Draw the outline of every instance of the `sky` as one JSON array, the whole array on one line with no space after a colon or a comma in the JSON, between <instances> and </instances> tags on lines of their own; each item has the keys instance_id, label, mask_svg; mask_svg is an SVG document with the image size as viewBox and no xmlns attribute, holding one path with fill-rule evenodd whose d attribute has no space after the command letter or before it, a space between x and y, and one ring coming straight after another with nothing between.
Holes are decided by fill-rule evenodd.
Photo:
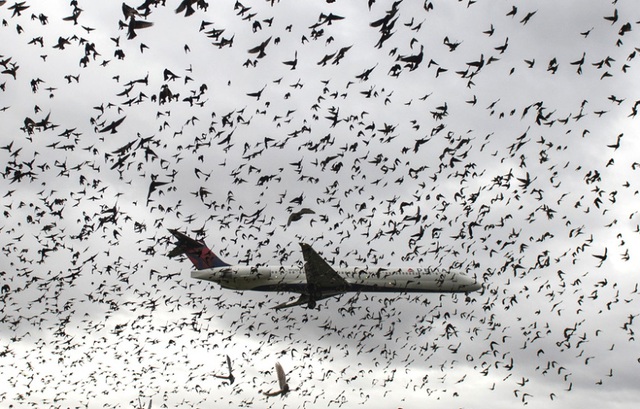
<instances>
[{"instance_id":1,"label":"sky","mask_svg":"<svg viewBox=\"0 0 640 409\"><path fill-rule=\"evenodd\" d=\"M137 3L30 1L0 3L0 156L2 163L0 241L0 406L5 407L197 407L273 407L470 408L489 402L495 407L630 407L639 401L637 324L638 286L636 251L640 247L638 106L640 102L638 12L632 1L424 1L198 2L187 16L179 1ZM316 309L270 310L295 294L232 291L191 279L189 260L167 258L173 242L171 228L204 240L225 262L270 265L302 263L299 242L308 242L333 266L435 266L459 270L483 283L483 290L468 294L347 294L319 302ZM275 362L281 362L292 390L284 396L268 397L263 393L277 388ZM315 212L287 226L288 215L305 207ZM214 376L227 374L226 356L231 359L235 383Z\"/></svg>"}]
</instances>

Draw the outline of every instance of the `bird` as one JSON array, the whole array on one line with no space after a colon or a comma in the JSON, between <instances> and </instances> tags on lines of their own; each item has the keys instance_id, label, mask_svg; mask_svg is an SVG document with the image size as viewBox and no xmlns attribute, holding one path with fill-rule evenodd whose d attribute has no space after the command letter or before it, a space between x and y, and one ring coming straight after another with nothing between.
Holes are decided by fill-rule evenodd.
<instances>
[{"instance_id":1,"label":"bird","mask_svg":"<svg viewBox=\"0 0 640 409\"><path fill-rule=\"evenodd\" d=\"M185 17L187 17L195 13L195 10L192 5L198 1L200 0L182 0L178 7L174 10L176 14L178 14L185 10Z\"/></svg>"},{"instance_id":2,"label":"bird","mask_svg":"<svg viewBox=\"0 0 640 409\"><path fill-rule=\"evenodd\" d=\"M530 12L519 22L523 24L524 25L526 25L533 16L534 15L536 14L537 10L536 11Z\"/></svg>"},{"instance_id":3,"label":"bird","mask_svg":"<svg viewBox=\"0 0 640 409\"><path fill-rule=\"evenodd\" d=\"M605 247L604 252L605 253L601 255L599 254L592 254L592 256L600 261L600 262L597 267L601 267L604 262L606 261L607 257L607 247Z\"/></svg>"},{"instance_id":4,"label":"bird","mask_svg":"<svg viewBox=\"0 0 640 409\"><path fill-rule=\"evenodd\" d=\"M117 132L117 127L123 122L126 117L127 116L123 116L123 117L117 120L113 121L108 125L104 127L97 132L102 133L104 133L108 131L112 134L118 133Z\"/></svg>"},{"instance_id":5,"label":"bird","mask_svg":"<svg viewBox=\"0 0 640 409\"><path fill-rule=\"evenodd\" d=\"M23 2L17 2L13 5L9 7L8 8L8 9L13 11L11 18L12 17L20 16L22 11L26 10L31 6L27 5L26 6L26 1L21 1Z\"/></svg>"},{"instance_id":6,"label":"bird","mask_svg":"<svg viewBox=\"0 0 640 409\"><path fill-rule=\"evenodd\" d=\"M300 211L291 213L289 217L287 222L287 226L288 226L293 222L300 220L304 214L314 214L316 213L312 210L308 208L302 208Z\"/></svg>"},{"instance_id":7,"label":"bird","mask_svg":"<svg viewBox=\"0 0 640 409\"><path fill-rule=\"evenodd\" d=\"M230 357L226 354L226 360L228 371L228 375L214 375L216 378L229 380L229 384L233 384L235 380L235 378L233 374Z\"/></svg>"},{"instance_id":8,"label":"bird","mask_svg":"<svg viewBox=\"0 0 640 409\"><path fill-rule=\"evenodd\" d=\"M283 65L284 64L290 67L291 70L295 70L298 62L297 53L297 51L295 51L294 55L294 59L292 60L287 61L283 61Z\"/></svg>"},{"instance_id":9,"label":"bird","mask_svg":"<svg viewBox=\"0 0 640 409\"><path fill-rule=\"evenodd\" d=\"M135 38L138 34L134 30L152 27L153 23L148 21L142 20L137 20L133 14L130 18L128 23L121 23L121 27L127 27L127 39L131 40Z\"/></svg>"},{"instance_id":10,"label":"bird","mask_svg":"<svg viewBox=\"0 0 640 409\"><path fill-rule=\"evenodd\" d=\"M612 25L616 23L617 22L619 17L618 11L617 7L615 10L614 8L614 14L611 16L607 16L603 17L605 20L610 21Z\"/></svg>"},{"instance_id":11,"label":"bird","mask_svg":"<svg viewBox=\"0 0 640 409\"><path fill-rule=\"evenodd\" d=\"M262 93L266 87L266 84L263 88L258 91L245 94L248 96L256 98L256 100L260 100Z\"/></svg>"},{"instance_id":12,"label":"bird","mask_svg":"<svg viewBox=\"0 0 640 409\"><path fill-rule=\"evenodd\" d=\"M279 390L271 392L271 390L264 392L264 395L270 397L280 395L285 395L290 391L289 386L287 382L285 373L280 363L276 361L275 368L279 385Z\"/></svg>"},{"instance_id":13,"label":"bird","mask_svg":"<svg viewBox=\"0 0 640 409\"><path fill-rule=\"evenodd\" d=\"M255 57L259 59L260 59L266 56L265 49L271 40L272 37L269 37L268 39L263 42L259 45L248 50L249 54L259 54Z\"/></svg>"},{"instance_id":14,"label":"bird","mask_svg":"<svg viewBox=\"0 0 640 409\"><path fill-rule=\"evenodd\" d=\"M141 402L139 397L138 399L138 407L135 409L144 409L144 407ZM147 409L151 409L152 407L152 399L150 399L148 405L147 404Z\"/></svg>"},{"instance_id":15,"label":"bird","mask_svg":"<svg viewBox=\"0 0 640 409\"><path fill-rule=\"evenodd\" d=\"M147 196L146 205L148 206L151 200L150 198L152 193L157 190L158 187L171 183L169 182L161 181L157 181L153 176L152 178L152 182L151 182L149 187Z\"/></svg>"}]
</instances>

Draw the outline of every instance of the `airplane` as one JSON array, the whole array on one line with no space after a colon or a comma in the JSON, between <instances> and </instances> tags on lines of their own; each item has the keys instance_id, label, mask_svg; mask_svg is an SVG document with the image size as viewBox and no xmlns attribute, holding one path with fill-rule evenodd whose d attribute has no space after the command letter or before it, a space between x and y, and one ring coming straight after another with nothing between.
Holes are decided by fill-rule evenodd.
<instances>
[{"instance_id":1,"label":"airplane","mask_svg":"<svg viewBox=\"0 0 640 409\"><path fill-rule=\"evenodd\" d=\"M349 292L442 293L462 292L466 293L482 289L482 284L460 272L440 268L424 267L402 267L398 268L384 267L369 268L360 266L334 269L308 244L300 243L304 262L304 266L264 266L232 265L223 261L202 241L194 239L175 229L168 229L177 239L176 246L166 255L171 258L184 254L191 261L195 268L191 273L191 277L200 280L215 282L225 289L300 293L299 299L279 304L272 308L276 310L302 305L306 305L308 309L315 309L317 301Z\"/></svg>"}]
</instances>

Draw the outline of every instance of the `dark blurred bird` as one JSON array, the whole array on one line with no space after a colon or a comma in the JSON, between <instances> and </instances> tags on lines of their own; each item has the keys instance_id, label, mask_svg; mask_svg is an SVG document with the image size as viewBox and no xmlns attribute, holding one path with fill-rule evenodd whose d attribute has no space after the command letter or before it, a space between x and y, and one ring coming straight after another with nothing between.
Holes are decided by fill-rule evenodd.
<instances>
[{"instance_id":1,"label":"dark blurred bird","mask_svg":"<svg viewBox=\"0 0 640 409\"><path fill-rule=\"evenodd\" d=\"M123 2L122 7L122 12L126 20L127 19L131 18L135 16L140 16L140 13L134 8L129 6Z\"/></svg>"},{"instance_id":2,"label":"dark blurred bird","mask_svg":"<svg viewBox=\"0 0 640 409\"><path fill-rule=\"evenodd\" d=\"M318 19L318 22L309 27L310 29L314 29L324 24L331 25L333 21L343 20L345 18L344 17L336 15L335 16L332 12L327 15L323 14L325 13L320 13L320 15Z\"/></svg>"},{"instance_id":3,"label":"dark blurred bird","mask_svg":"<svg viewBox=\"0 0 640 409\"><path fill-rule=\"evenodd\" d=\"M536 14L537 10L536 11L530 12L519 22L523 24L524 25L526 25L533 16L534 15Z\"/></svg>"},{"instance_id":4,"label":"dark blurred bird","mask_svg":"<svg viewBox=\"0 0 640 409\"><path fill-rule=\"evenodd\" d=\"M108 125L98 131L100 133L104 133L108 131L113 134L118 132L117 131L117 127L123 122L126 117L126 116L123 117L115 121L113 121Z\"/></svg>"},{"instance_id":5,"label":"dark blurred bird","mask_svg":"<svg viewBox=\"0 0 640 409\"><path fill-rule=\"evenodd\" d=\"M157 190L158 187L168 184L169 182L157 181L152 175L152 181L150 184L147 197L146 205L148 206L151 200L150 198L152 193Z\"/></svg>"},{"instance_id":6,"label":"dark blurred bird","mask_svg":"<svg viewBox=\"0 0 640 409\"><path fill-rule=\"evenodd\" d=\"M13 11L13 12L11 17L20 16L22 11L26 10L31 6L27 5L26 6L26 1L22 1L24 2L17 2L13 5L9 7L8 8L8 9Z\"/></svg>"},{"instance_id":7,"label":"dark blurred bird","mask_svg":"<svg viewBox=\"0 0 640 409\"><path fill-rule=\"evenodd\" d=\"M616 23L617 22L619 17L617 8L615 9L614 10L614 14L611 16L607 16L603 17L605 20L610 21L612 25Z\"/></svg>"},{"instance_id":8,"label":"dark blurred bird","mask_svg":"<svg viewBox=\"0 0 640 409\"><path fill-rule=\"evenodd\" d=\"M128 23L121 23L121 27L127 27L127 38L131 40L137 36L135 30L150 27L154 24L152 22L144 21L135 19L135 16L132 16Z\"/></svg>"},{"instance_id":9,"label":"dark blurred bird","mask_svg":"<svg viewBox=\"0 0 640 409\"><path fill-rule=\"evenodd\" d=\"M185 17L192 15L195 11L193 7L193 5L198 0L182 0L178 7L174 10L176 14L178 14L185 10Z\"/></svg>"},{"instance_id":10,"label":"dark blurred bird","mask_svg":"<svg viewBox=\"0 0 640 409\"><path fill-rule=\"evenodd\" d=\"M294 55L294 59L292 60L287 61L283 61L283 65L284 64L290 67L291 70L295 70L298 62L297 55L297 51L295 51Z\"/></svg>"},{"instance_id":11,"label":"dark blurred bird","mask_svg":"<svg viewBox=\"0 0 640 409\"><path fill-rule=\"evenodd\" d=\"M265 49L269 43L272 37L269 37L269 38L257 46L248 50L249 53L254 54L258 54L256 58L260 59L266 56Z\"/></svg>"},{"instance_id":12,"label":"dark blurred bird","mask_svg":"<svg viewBox=\"0 0 640 409\"><path fill-rule=\"evenodd\" d=\"M287 225L288 226L293 222L300 220L304 214L314 214L316 213L312 210L308 208L302 208L299 212L294 212L289 216L288 220Z\"/></svg>"},{"instance_id":13,"label":"dark blurred bird","mask_svg":"<svg viewBox=\"0 0 640 409\"><path fill-rule=\"evenodd\" d=\"M254 97L258 100L260 100L262 93L266 87L266 84L261 90L254 92L245 94L248 96L253 97Z\"/></svg>"},{"instance_id":14,"label":"dark blurred bird","mask_svg":"<svg viewBox=\"0 0 640 409\"><path fill-rule=\"evenodd\" d=\"M78 24L78 17L79 17L83 10L77 7L75 7L73 11L71 16L64 17L62 20L67 21L73 21L75 26L76 25Z\"/></svg>"},{"instance_id":15,"label":"dark blurred bird","mask_svg":"<svg viewBox=\"0 0 640 409\"><path fill-rule=\"evenodd\" d=\"M144 409L139 397L138 402L138 408L136 409ZM152 405L152 400L151 398L148 404L147 409L151 409Z\"/></svg>"}]
</instances>

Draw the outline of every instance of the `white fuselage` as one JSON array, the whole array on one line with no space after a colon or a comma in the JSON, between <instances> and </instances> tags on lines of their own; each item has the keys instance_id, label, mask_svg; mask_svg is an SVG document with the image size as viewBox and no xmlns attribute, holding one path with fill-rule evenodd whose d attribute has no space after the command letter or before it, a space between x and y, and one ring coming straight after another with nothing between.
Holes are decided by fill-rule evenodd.
<instances>
[{"instance_id":1,"label":"white fuselage","mask_svg":"<svg viewBox=\"0 0 640 409\"><path fill-rule=\"evenodd\" d=\"M482 285L462 273L435 268L382 268L351 267L334 269L349 284L345 291L356 292L465 292L479 290ZM191 278L215 282L224 288L239 290L272 291L284 291L303 292L307 284L307 280L304 270L297 266L252 266L237 265L222 267L191 271Z\"/></svg>"}]
</instances>

